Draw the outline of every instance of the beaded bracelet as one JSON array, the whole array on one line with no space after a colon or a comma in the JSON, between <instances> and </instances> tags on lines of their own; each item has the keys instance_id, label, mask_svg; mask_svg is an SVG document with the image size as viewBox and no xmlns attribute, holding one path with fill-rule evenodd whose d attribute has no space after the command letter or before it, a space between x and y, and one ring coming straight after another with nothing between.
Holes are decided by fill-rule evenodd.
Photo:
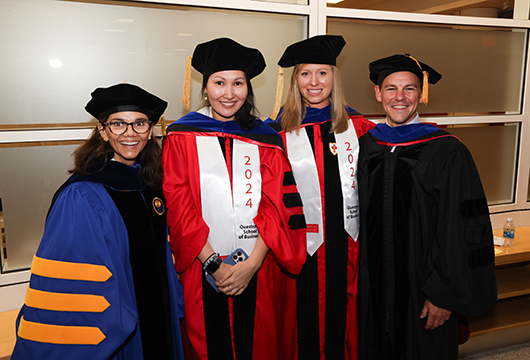
<instances>
[{"instance_id":1,"label":"beaded bracelet","mask_svg":"<svg viewBox=\"0 0 530 360\"><path fill-rule=\"evenodd\" d=\"M206 270L207 266L216 260L216 258L219 258L219 253L213 253L205 262L203 265L203 270Z\"/></svg>"},{"instance_id":2,"label":"beaded bracelet","mask_svg":"<svg viewBox=\"0 0 530 360\"><path fill-rule=\"evenodd\" d=\"M209 254L208 258L202 263L204 267L210 259L217 254L218 256L218 254L214 252L214 254L213 252L210 256Z\"/></svg>"}]
</instances>

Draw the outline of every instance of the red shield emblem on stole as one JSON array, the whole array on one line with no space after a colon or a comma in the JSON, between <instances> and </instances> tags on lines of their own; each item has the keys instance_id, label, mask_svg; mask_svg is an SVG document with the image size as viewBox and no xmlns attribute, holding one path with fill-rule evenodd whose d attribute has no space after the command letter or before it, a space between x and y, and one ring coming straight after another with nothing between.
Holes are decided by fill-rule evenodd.
<instances>
[{"instance_id":1,"label":"red shield emblem on stole","mask_svg":"<svg viewBox=\"0 0 530 360\"><path fill-rule=\"evenodd\" d=\"M337 155L337 147L336 143L329 143L329 147L331 152L333 155Z\"/></svg>"}]
</instances>

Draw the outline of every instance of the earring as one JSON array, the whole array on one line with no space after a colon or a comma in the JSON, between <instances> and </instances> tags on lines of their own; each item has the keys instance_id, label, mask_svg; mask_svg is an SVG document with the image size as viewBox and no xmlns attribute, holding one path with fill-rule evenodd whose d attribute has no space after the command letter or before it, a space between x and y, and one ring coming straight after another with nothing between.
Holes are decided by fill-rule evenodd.
<instances>
[{"instance_id":1,"label":"earring","mask_svg":"<svg viewBox=\"0 0 530 360\"><path fill-rule=\"evenodd\" d=\"M205 101L208 101L208 96L206 92L203 92L203 97Z\"/></svg>"}]
</instances>

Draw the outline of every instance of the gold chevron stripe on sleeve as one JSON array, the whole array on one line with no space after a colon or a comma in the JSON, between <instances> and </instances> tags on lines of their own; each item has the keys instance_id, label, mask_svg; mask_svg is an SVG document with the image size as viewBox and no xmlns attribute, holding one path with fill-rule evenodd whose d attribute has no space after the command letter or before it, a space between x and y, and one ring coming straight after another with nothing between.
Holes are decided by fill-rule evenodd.
<instances>
[{"instance_id":1,"label":"gold chevron stripe on sleeve","mask_svg":"<svg viewBox=\"0 0 530 360\"><path fill-rule=\"evenodd\" d=\"M66 326L43 324L29 321L25 321L22 316L18 331L18 337L28 340L45 343L69 345L96 345L103 341L106 337L99 328L95 327L70 326Z\"/></svg>"},{"instance_id":2,"label":"gold chevron stripe on sleeve","mask_svg":"<svg viewBox=\"0 0 530 360\"><path fill-rule=\"evenodd\" d=\"M106 266L89 264L68 262L46 259L34 256L31 271L33 274L45 277L72 280L79 280L99 282L105 282L113 275Z\"/></svg>"},{"instance_id":3,"label":"gold chevron stripe on sleeve","mask_svg":"<svg viewBox=\"0 0 530 360\"><path fill-rule=\"evenodd\" d=\"M110 305L105 297L97 295L81 294L70 294L42 291L33 289L28 287L26 295L25 304L30 307L48 310L57 311L93 312L104 312Z\"/></svg>"}]
</instances>

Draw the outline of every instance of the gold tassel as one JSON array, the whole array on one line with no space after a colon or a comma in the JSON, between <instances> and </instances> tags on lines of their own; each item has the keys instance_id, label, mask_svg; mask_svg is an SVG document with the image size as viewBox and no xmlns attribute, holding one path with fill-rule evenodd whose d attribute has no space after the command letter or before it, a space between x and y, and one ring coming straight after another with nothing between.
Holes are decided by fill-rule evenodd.
<instances>
[{"instance_id":1,"label":"gold tassel","mask_svg":"<svg viewBox=\"0 0 530 360\"><path fill-rule=\"evenodd\" d=\"M428 76L429 76L428 72L423 70L418 60L408 54L404 55L410 58L415 61L422 72L423 74L423 86L422 97L422 101L426 106L428 103L429 90L428 87Z\"/></svg>"},{"instance_id":2,"label":"gold tassel","mask_svg":"<svg viewBox=\"0 0 530 360\"><path fill-rule=\"evenodd\" d=\"M162 136L165 136L166 134L166 124L164 115L162 115L160 119L161 131Z\"/></svg>"},{"instance_id":3,"label":"gold tassel","mask_svg":"<svg viewBox=\"0 0 530 360\"><path fill-rule=\"evenodd\" d=\"M423 85L422 100L425 105L429 104L428 103L429 90L428 85L428 77L429 75L427 71L423 71Z\"/></svg>"},{"instance_id":4,"label":"gold tassel","mask_svg":"<svg viewBox=\"0 0 530 360\"><path fill-rule=\"evenodd\" d=\"M276 96L274 108L272 113L270 117L272 120L276 120L280 110L283 98L284 79L283 72L283 68L279 67L277 83Z\"/></svg>"},{"instance_id":5,"label":"gold tassel","mask_svg":"<svg viewBox=\"0 0 530 360\"><path fill-rule=\"evenodd\" d=\"M187 111L189 111L191 106L191 64L192 58L190 55L187 59L186 64L186 68L184 81L183 88L183 92L182 96L181 101L184 107Z\"/></svg>"}]
</instances>

